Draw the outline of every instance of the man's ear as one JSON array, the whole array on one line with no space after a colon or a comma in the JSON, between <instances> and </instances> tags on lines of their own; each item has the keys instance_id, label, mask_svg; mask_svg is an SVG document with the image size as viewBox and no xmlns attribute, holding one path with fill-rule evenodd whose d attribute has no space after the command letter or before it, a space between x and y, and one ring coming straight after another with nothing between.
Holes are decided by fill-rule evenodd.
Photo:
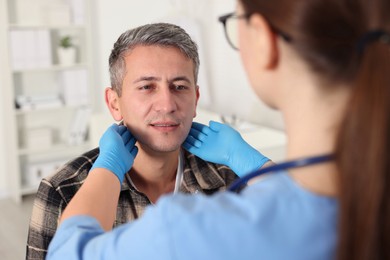
<instances>
[{"instance_id":1,"label":"man's ear","mask_svg":"<svg viewBox=\"0 0 390 260\"><path fill-rule=\"evenodd\" d=\"M196 97L195 108L193 118L195 118L197 114L196 112L197 106L199 100L200 94L199 90L199 86L197 84L196 89Z\"/></svg>"},{"instance_id":2,"label":"man's ear","mask_svg":"<svg viewBox=\"0 0 390 260\"><path fill-rule=\"evenodd\" d=\"M264 69L272 69L276 67L278 63L279 56L279 52L277 42L277 36L272 29L270 25L267 21L262 15L255 13L249 18L251 43L253 48L253 53L256 57L253 59L258 61L260 66Z\"/></svg>"},{"instance_id":3,"label":"man's ear","mask_svg":"<svg viewBox=\"0 0 390 260\"><path fill-rule=\"evenodd\" d=\"M111 87L107 87L105 90L105 101L108 108L111 114L115 121L121 121L123 118L120 108L119 103L119 98L117 92L112 89Z\"/></svg>"}]
</instances>

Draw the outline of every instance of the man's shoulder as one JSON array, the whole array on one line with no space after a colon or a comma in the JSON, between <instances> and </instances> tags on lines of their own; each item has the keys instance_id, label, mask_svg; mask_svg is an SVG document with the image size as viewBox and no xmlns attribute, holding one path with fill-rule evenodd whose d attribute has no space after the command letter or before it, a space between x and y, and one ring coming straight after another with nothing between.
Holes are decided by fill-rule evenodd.
<instances>
[{"instance_id":1,"label":"man's shoulder","mask_svg":"<svg viewBox=\"0 0 390 260\"><path fill-rule=\"evenodd\" d=\"M55 172L51 175L45 178L44 178L43 182L48 182L54 188L60 188L66 186L70 186L76 184L80 184L86 177L94 162L99 154L99 148L95 148L82 154L71 160L66 163L62 166Z\"/></svg>"}]
</instances>

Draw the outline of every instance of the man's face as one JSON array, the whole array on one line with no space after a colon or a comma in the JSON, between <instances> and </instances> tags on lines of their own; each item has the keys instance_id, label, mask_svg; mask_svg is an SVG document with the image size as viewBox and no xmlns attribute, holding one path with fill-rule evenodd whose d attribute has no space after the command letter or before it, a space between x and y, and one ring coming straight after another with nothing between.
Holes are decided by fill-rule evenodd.
<instances>
[{"instance_id":1,"label":"man's face","mask_svg":"<svg viewBox=\"0 0 390 260\"><path fill-rule=\"evenodd\" d=\"M199 95L198 88L195 84L193 64L191 60L181 53L178 49L171 47L147 46L138 46L125 56L126 68L126 73L123 81L122 90L122 96L118 98L118 107L125 124L136 138L143 149L149 149L156 152L169 152L177 150L184 141L189 132L193 118L196 116L196 108Z\"/></svg>"}]
</instances>

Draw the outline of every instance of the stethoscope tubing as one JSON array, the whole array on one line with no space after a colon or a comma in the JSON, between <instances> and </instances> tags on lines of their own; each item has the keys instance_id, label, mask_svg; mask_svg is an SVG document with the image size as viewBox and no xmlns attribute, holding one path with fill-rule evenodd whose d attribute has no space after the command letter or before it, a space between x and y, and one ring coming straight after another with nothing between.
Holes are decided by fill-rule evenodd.
<instances>
[{"instance_id":1,"label":"stethoscope tubing","mask_svg":"<svg viewBox=\"0 0 390 260\"><path fill-rule=\"evenodd\" d=\"M327 162L333 160L334 156L331 154L325 154L327 155L313 156L300 159L292 160L280 163L256 170L244 176L232 183L228 190L234 192L239 192L248 182L250 180L261 175L272 172L278 172L289 169L301 167Z\"/></svg>"}]
</instances>

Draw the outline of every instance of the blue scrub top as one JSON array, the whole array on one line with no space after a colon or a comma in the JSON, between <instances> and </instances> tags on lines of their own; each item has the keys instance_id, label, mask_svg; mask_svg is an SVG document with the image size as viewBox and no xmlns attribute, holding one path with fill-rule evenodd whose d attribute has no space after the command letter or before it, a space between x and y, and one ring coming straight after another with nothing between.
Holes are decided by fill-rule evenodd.
<instances>
[{"instance_id":1,"label":"blue scrub top","mask_svg":"<svg viewBox=\"0 0 390 260\"><path fill-rule=\"evenodd\" d=\"M148 208L142 218L119 227L110 232L105 233L95 219L88 216L76 216L65 220L59 228L49 248L48 259L214 259L335 259L338 205L336 199L315 194L304 189L294 182L286 172L270 175L243 190L241 194L224 192L209 196L176 194L162 197L156 205Z\"/></svg>"}]
</instances>

